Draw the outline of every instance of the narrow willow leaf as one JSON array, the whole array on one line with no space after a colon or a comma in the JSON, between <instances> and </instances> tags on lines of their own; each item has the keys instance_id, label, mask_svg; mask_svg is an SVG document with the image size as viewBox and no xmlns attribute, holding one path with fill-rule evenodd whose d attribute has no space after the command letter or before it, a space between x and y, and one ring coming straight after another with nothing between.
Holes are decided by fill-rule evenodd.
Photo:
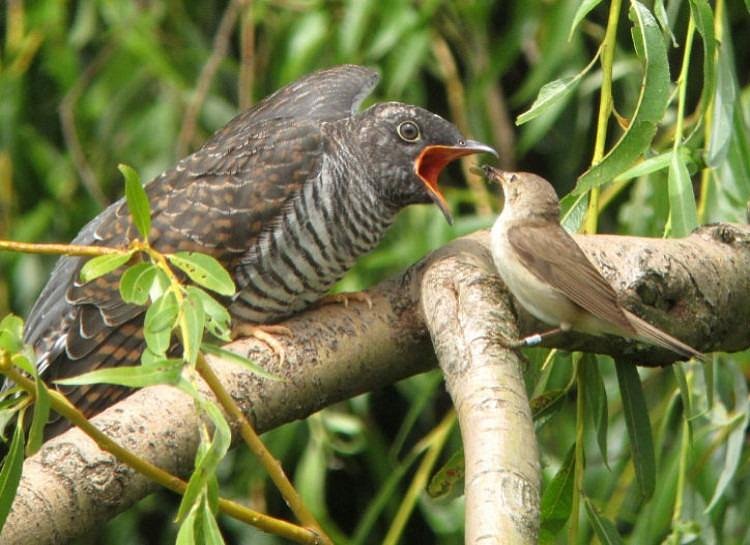
<instances>
[{"instance_id":1,"label":"narrow willow leaf","mask_svg":"<svg viewBox=\"0 0 750 545\"><path fill-rule=\"evenodd\" d=\"M628 432L638 488L643 499L647 500L653 495L655 487L655 457L651 425L639 375L635 366L629 363L616 362L615 367L623 405L623 411Z\"/></svg>"},{"instance_id":2,"label":"narrow willow leaf","mask_svg":"<svg viewBox=\"0 0 750 545\"><path fill-rule=\"evenodd\" d=\"M438 471L431 479L426 492L433 498L444 498L457 496L463 493L463 484L465 473L465 466L464 451L462 448L453 453L449 459Z\"/></svg>"},{"instance_id":3,"label":"narrow willow leaf","mask_svg":"<svg viewBox=\"0 0 750 545\"><path fill-rule=\"evenodd\" d=\"M156 276L157 268L154 264L142 262L129 267L122 275L120 281L119 288L121 296L124 302L139 305L145 305L148 300L150 291Z\"/></svg>"},{"instance_id":4,"label":"narrow willow leaf","mask_svg":"<svg viewBox=\"0 0 750 545\"><path fill-rule=\"evenodd\" d=\"M572 38L574 32L580 23L586 16L591 11L598 5L601 3L601 0L582 0L579 4L578 9L577 9L572 22L568 38L569 42Z\"/></svg>"},{"instance_id":5,"label":"narrow willow leaf","mask_svg":"<svg viewBox=\"0 0 750 545\"><path fill-rule=\"evenodd\" d=\"M29 431L29 436L26 448L26 455L30 456L37 452L44 441L44 428L48 422L50 410L50 397L45 383L36 376L35 383L35 396L32 421Z\"/></svg>"},{"instance_id":6,"label":"narrow willow leaf","mask_svg":"<svg viewBox=\"0 0 750 545\"><path fill-rule=\"evenodd\" d=\"M637 1L633 0L631 4L631 18L634 22L634 45L644 66L644 76L641 83L641 89L637 104L628 128L602 160L580 176L572 193L579 194L610 181L630 167L650 145L658 125L666 110L669 99L670 76L666 49L659 26L647 8Z\"/></svg>"},{"instance_id":7,"label":"narrow willow leaf","mask_svg":"<svg viewBox=\"0 0 750 545\"><path fill-rule=\"evenodd\" d=\"M709 513L724 496L724 492L735 476L742 460L742 455L746 440L747 425L750 420L750 401L746 378L736 364L727 362L734 377L733 383L734 387L734 398L736 402L734 409L736 417L727 425L733 427L726 442L724 464L711 500L704 513Z\"/></svg>"},{"instance_id":8,"label":"narrow willow leaf","mask_svg":"<svg viewBox=\"0 0 750 545\"><path fill-rule=\"evenodd\" d=\"M561 225L569 232L573 233L578 232L585 218L588 207L588 194L577 195L569 194L562 198L560 203L562 220Z\"/></svg>"},{"instance_id":9,"label":"narrow willow leaf","mask_svg":"<svg viewBox=\"0 0 750 545\"><path fill-rule=\"evenodd\" d=\"M195 363L203 337L205 322L205 313L200 299L188 292L181 309L180 327L181 341L183 348L183 356L184 360L191 364Z\"/></svg>"},{"instance_id":10,"label":"narrow willow leaf","mask_svg":"<svg viewBox=\"0 0 750 545\"><path fill-rule=\"evenodd\" d=\"M670 205L670 216L671 234L677 238L686 236L698 226L696 204L690 175L681 155L675 151L670 160L668 183L668 190Z\"/></svg>"},{"instance_id":11,"label":"narrow willow leaf","mask_svg":"<svg viewBox=\"0 0 750 545\"><path fill-rule=\"evenodd\" d=\"M183 362L179 359L162 360L158 365L152 365L122 366L100 369L65 379L55 380L56 384L66 385L113 384L134 388L138 388L161 384L176 384L180 379Z\"/></svg>"},{"instance_id":12,"label":"narrow willow leaf","mask_svg":"<svg viewBox=\"0 0 750 545\"><path fill-rule=\"evenodd\" d=\"M581 363L582 376L585 384L585 404L587 408L587 412L592 418L597 434L597 444L604 462L608 467L608 446L607 442L608 418L607 398L606 391L602 377L599 371L600 360L592 354L587 353L583 355Z\"/></svg>"},{"instance_id":13,"label":"narrow willow leaf","mask_svg":"<svg viewBox=\"0 0 750 545\"><path fill-rule=\"evenodd\" d=\"M279 381L284 379L267 371L256 363L248 358L205 341L200 346L201 351L233 363L239 364L249 369L252 373L269 380Z\"/></svg>"},{"instance_id":14,"label":"narrow willow leaf","mask_svg":"<svg viewBox=\"0 0 750 545\"><path fill-rule=\"evenodd\" d=\"M708 151L706 159L707 164L712 167L719 167L726 158L732 141L734 137L733 130L735 112L737 105L739 91L735 68L735 62L730 43L724 43L718 50L718 62L716 66L716 80L711 123L711 137L708 147Z\"/></svg>"},{"instance_id":15,"label":"narrow willow leaf","mask_svg":"<svg viewBox=\"0 0 750 545\"><path fill-rule=\"evenodd\" d=\"M708 0L690 0L690 13L703 42L703 87L700 100L702 112L706 110L715 90L716 80L716 39L714 31L714 15Z\"/></svg>"},{"instance_id":16,"label":"narrow willow leaf","mask_svg":"<svg viewBox=\"0 0 750 545\"><path fill-rule=\"evenodd\" d=\"M614 524L608 519L602 516L592 504L588 497L584 501L588 519L597 537L602 545L624 545L624 541L617 530Z\"/></svg>"},{"instance_id":17,"label":"narrow willow leaf","mask_svg":"<svg viewBox=\"0 0 750 545\"><path fill-rule=\"evenodd\" d=\"M9 513L21 478L24 456L24 435L22 419L20 417L15 428L8 452L3 461L2 470L0 470L0 530L2 529Z\"/></svg>"},{"instance_id":18,"label":"narrow willow leaf","mask_svg":"<svg viewBox=\"0 0 750 545\"><path fill-rule=\"evenodd\" d=\"M107 254L95 257L85 262L80 271L79 278L82 283L86 283L105 275L115 270L128 262L134 251L126 251L128 252Z\"/></svg>"},{"instance_id":19,"label":"narrow willow leaf","mask_svg":"<svg viewBox=\"0 0 750 545\"><path fill-rule=\"evenodd\" d=\"M223 295L230 296L234 294L236 290L233 280L229 274L217 260L212 257L205 254L190 252L178 252L178 253L165 255L172 264L185 272L193 282L209 289Z\"/></svg>"},{"instance_id":20,"label":"narrow willow leaf","mask_svg":"<svg viewBox=\"0 0 750 545\"><path fill-rule=\"evenodd\" d=\"M530 121L555 108L572 93L583 78L595 64L599 56L599 51L589 64L574 76L563 78L549 82L542 86L532 106L526 111L520 114L516 120L516 125L521 125Z\"/></svg>"},{"instance_id":21,"label":"narrow willow leaf","mask_svg":"<svg viewBox=\"0 0 750 545\"><path fill-rule=\"evenodd\" d=\"M196 519L198 510L197 507L191 510L181 523L178 532L176 540L176 545L198 545L196 541L195 531Z\"/></svg>"},{"instance_id":22,"label":"narrow willow leaf","mask_svg":"<svg viewBox=\"0 0 750 545\"><path fill-rule=\"evenodd\" d=\"M119 163L118 168L125 179L125 191L126 201L134 224L138 230L143 240L147 240L151 226L151 216L149 203L147 194L141 182L140 177L134 169L127 165Z\"/></svg>"},{"instance_id":23,"label":"narrow willow leaf","mask_svg":"<svg viewBox=\"0 0 750 545\"><path fill-rule=\"evenodd\" d=\"M202 289L195 286L187 286L186 291L195 300L200 302L205 314L205 327L211 334L217 338L228 342L231 338L231 329L230 331L231 316L225 307Z\"/></svg>"},{"instance_id":24,"label":"narrow willow leaf","mask_svg":"<svg viewBox=\"0 0 750 545\"><path fill-rule=\"evenodd\" d=\"M572 502L575 468L575 443L569 450L561 467L545 489L541 501L541 531L546 534L554 536L565 524L569 517L572 509Z\"/></svg>"},{"instance_id":25,"label":"narrow willow leaf","mask_svg":"<svg viewBox=\"0 0 750 545\"><path fill-rule=\"evenodd\" d=\"M215 518L215 514L212 512L208 503L207 494L202 501L201 510L203 542L207 545L224 545L224 541Z\"/></svg>"},{"instance_id":26,"label":"narrow willow leaf","mask_svg":"<svg viewBox=\"0 0 750 545\"><path fill-rule=\"evenodd\" d=\"M148 347L151 352L156 355L164 355L171 345L172 330L178 318L179 309L175 295L171 292L166 292L165 294L150 305L146 313L144 323L144 336Z\"/></svg>"},{"instance_id":27,"label":"narrow willow leaf","mask_svg":"<svg viewBox=\"0 0 750 545\"><path fill-rule=\"evenodd\" d=\"M641 161L617 176L613 181L624 181L657 172L669 167L674 152L671 150ZM679 147L678 152L686 163L690 160L689 150L684 147Z\"/></svg>"},{"instance_id":28,"label":"narrow willow leaf","mask_svg":"<svg viewBox=\"0 0 750 545\"><path fill-rule=\"evenodd\" d=\"M231 442L231 432L227 422L219 408L212 402L202 398L198 395L196 399L200 407L210 419L214 426L214 433L209 443L202 443L196 456L196 464L178 510L177 520L181 520L195 504L202 493L206 491L210 479L215 477L216 468L227 452ZM191 387L188 391L191 395L197 394Z\"/></svg>"},{"instance_id":29,"label":"narrow willow leaf","mask_svg":"<svg viewBox=\"0 0 750 545\"><path fill-rule=\"evenodd\" d=\"M656 0L653 5L653 12L662 29L664 34L670 39L673 47L676 48L679 46L672 30L667 12L665 8L663 0Z\"/></svg>"}]
</instances>

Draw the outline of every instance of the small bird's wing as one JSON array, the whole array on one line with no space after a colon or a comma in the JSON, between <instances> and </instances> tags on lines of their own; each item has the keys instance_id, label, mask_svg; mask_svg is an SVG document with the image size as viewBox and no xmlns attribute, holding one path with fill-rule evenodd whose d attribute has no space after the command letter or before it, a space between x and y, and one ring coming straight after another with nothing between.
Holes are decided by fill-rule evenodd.
<instances>
[{"instance_id":1,"label":"small bird's wing","mask_svg":"<svg viewBox=\"0 0 750 545\"><path fill-rule=\"evenodd\" d=\"M342 66L313 74L277 91L219 131L200 149L145 186L152 210L152 229L149 235L149 242L162 252L199 251L212 255L228 266L234 257L246 251L261 232L279 213L287 200L320 172L324 147L320 122L348 117L377 83L377 73L355 66ZM24 340L38 352L40 371L49 381L100 368L136 363L143 347L142 323L145 307L123 303L117 287L121 270L84 284L77 280L85 258L62 256L27 319ZM125 247L136 235L125 202L120 199L87 224L74 240L74 244ZM89 416L127 394L127 390L101 386L70 390L74 402Z\"/></svg>"},{"instance_id":2,"label":"small bird's wing","mask_svg":"<svg viewBox=\"0 0 750 545\"><path fill-rule=\"evenodd\" d=\"M508 239L527 269L541 280L562 292L572 301L601 320L617 326L623 330L635 334L634 329L620 305L615 291L586 256L570 235L558 224L525 222L521 225L510 227L507 232Z\"/></svg>"}]
</instances>

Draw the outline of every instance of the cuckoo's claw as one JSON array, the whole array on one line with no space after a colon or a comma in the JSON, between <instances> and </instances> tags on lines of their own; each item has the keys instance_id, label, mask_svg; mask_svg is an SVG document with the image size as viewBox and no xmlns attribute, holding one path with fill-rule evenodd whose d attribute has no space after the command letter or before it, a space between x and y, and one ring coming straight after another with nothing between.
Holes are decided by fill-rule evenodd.
<instances>
[{"instance_id":1,"label":"cuckoo's claw","mask_svg":"<svg viewBox=\"0 0 750 545\"><path fill-rule=\"evenodd\" d=\"M253 337L267 344L271 350L279 357L279 365L284 365L286 355L284 346L274 337L279 335L291 337L293 333L288 327L279 325L264 325L239 323L233 326L232 333L232 338L245 337Z\"/></svg>"},{"instance_id":2,"label":"cuckoo's claw","mask_svg":"<svg viewBox=\"0 0 750 545\"><path fill-rule=\"evenodd\" d=\"M327 295L320 299L315 304L316 307L333 304L343 304L344 307L348 307L350 301L353 301L367 304L369 310L373 309L373 302L369 295L363 291L358 291L356 292L350 292L331 294Z\"/></svg>"}]
</instances>

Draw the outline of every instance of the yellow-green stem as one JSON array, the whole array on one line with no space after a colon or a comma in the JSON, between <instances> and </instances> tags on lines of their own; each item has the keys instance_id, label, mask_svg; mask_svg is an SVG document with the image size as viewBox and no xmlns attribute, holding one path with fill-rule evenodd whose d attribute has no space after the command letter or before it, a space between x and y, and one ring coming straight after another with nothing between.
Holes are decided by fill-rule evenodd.
<instances>
[{"instance_id":1,"label":"yellow-green stem","mask_svg":"<svg viewBox=\"0 0 750 545\"><path fill-rule=\"evenodd\" d=\"M127 250L107 247L66 244L50 244L28 243L4 240L0 240L0 251L6 251L37 254L54 255L95 256L119 253Z\"/></svg>"},{"instance_id":2,"label":"yellow-green stem","mask_svg":"<svg viewBox=\"0 0 750 545\"><path fill-rule=\"evenodd\" d=\"M575 460L573 494L569 528L568 543L577 543L581 497L583 493L583 478L585 461L584 444L585 410L585 385L582 367L583 363L578 352L578 360L576 364L577 389L576 396L576 429Z\"/></svg>"},{"instance_id":3,"label":"yellow-green stem","mask_svg":"<svg viewBox=\"0 0 750 545\"><path fill-rule=\"evenodd\" d=\"M332 541L323 531L320 525L311 512L307 508L296 490L285 474L281 465L268 450L244 414L213 371L203 355L199 353L196 369L212 391L221 405L233 420L238 424L241 436L249 448L257 457L291 510L302 524L318 533L322 544L333 545Z\"/></svg>"},{"instance_id":4,"label":"yellow-green stem","mask_svg":"<svg viewBox=\"0 0 750 545\"><path fill-rule=\"evenodd\" d=\"M416 472L403 500L384 540L382 545L395 545L399 542L406 524L421 493L424 489L435 464L455 423L456 417L455 411L450 411L426 439L431 444Z\"/></svg>"},{"instance_id":5,"label":"yellow-green stem","mask_svg":"<svg viewBox=\"0 0 750 545\"><path fill-rule=\"evenodd\" d=\"M101 449L114 455L117 459L153 481L170 490L182 495L188 485L185 481L134 455L98 429L74 406L62 394L50 389L50 401L52 409L77 426L97 444ZM220 498L218 502L219 508L226 514L256 527L266 532L281 536L294 542L306 545L320 544L319 536L310 530L264 514L254 511L232 501ZM13 367L9 357L0 357L0 372L23 389L31 396L35 395L35 383Z\"/></svg>"},{"instance_id":6,"label":"yellow-green stem","mask_svg":"<svg viewBox=\"0 0 750 545\"><path fill-rule=\"evenodd\" d=\"M608 123L612 108L613 101L612 96L612 84L614 56L617 32L621 8L621 0L613 0L610 6L606 32L601 47L602 85L598 115L596 136L592 161L592 165L597 164L604 156ZM596 233L598 226L599 200L599 188L593 188L590 193L590 197L587 215L584 225L584 231L588 233Z\"/></svg>"}]
</instances>

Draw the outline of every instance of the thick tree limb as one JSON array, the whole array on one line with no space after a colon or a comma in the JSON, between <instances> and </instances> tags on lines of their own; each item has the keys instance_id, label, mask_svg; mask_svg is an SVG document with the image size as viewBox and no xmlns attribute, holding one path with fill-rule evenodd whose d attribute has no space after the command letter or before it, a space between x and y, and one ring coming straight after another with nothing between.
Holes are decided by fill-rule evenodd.
<instances>
[{"instance_id":1,"label":"thick tree limb","mask_svg":"<svg viewBox=\"0 0 750 545\"><path fill-rule=\"evenodd\" d=\"M463 298L452 303L450 297L429 292L423 305L462 317L454 326L465 330L436 329L437 317L428 319L457 406L467 452L481 452L485 445L517 441L519 445L534 444L529 431L507 428L514 421L529 425L525 415L506 422L494 420L506 416L504 396L519 397L516 356L503 352L491 339L495 324L505 334L512 333L513 324L503 306L496 279L488 278L487 248L486 232L452 243L398 277L387 281L369 291L375 305L369 311L365 305L327 306L301 315L287 323L295 337L286 343L287 363L279 370L263 344L252 340L237 342L235 348L285 379L280 382L265 381L232 364L215 362L215 369L231 394L262 431L305 416L331 403L368 391L430 368L436 361L420 306L420 288L440 284L441 273L431 268L444 267L451 254L476 272L469 272L455 293ZM705 228L682 241L596 236L578 238L583 248L603 269L632 310L702 350L737 350L750 346L750 276L750 227L721 225ZM150 492L153 485L100 450L75 429L47 443L40 452L25 462L23 479L12 512L0 538L2 544L63 543L71 537L91 530ZM133 451L170 472L183 476L190 472L197 442L198 417L188 397L169 387L155 387L140 391L96 418L95 423ZM642 363L668 363L673 356L622 341L570 335L550 340L561 347L604 352ZM469 515L492 518L486 513L506 514L513 501L530 508L538 494L533 479L510 479L497 485L503 491L515 485L524 494L492 499L475 507L473 481L487 486L477 474L467 474ZM507 459L515 448L510 442L491 464L510 464L506 467L488 467L495 479L512 474L519 460ZM454 356L467 349L471 361L483 365L475 371L458 365ZM540 326L520 311L521 334L537 332ZM447 346L444 335L462 340L464 348ZM526 451L517 453L530 471L534 462ZM481 389L490 379L501 386L489 391ZM467 521L469 531L483 526ZM515 521L521 529L528 521ZM487 407L477 408L477 398ZM501 543L496 533L488 537ZM639 297L654 306L643 306ZM490 330L478 322L493 324Z\"/></svg>"},{"instance_id":2,"label":"thick tree limb","mask_svg":"<svg viewBox=\"0 0 750 545\"><path fill-rule=\"evenodd\" d=\"M540 467L533 424L522 372L522 361L518 353L504 348L500 343L500 334L508 338L518 337L510 301L501 280L495 275L488 249L476 238L454 243L450 252L427 269L422 282L422 304L437 356L459 418L465 453L466 543L471 545L494 544L532 545L537 543L539 523Z\"/></svg>"}]
</instances>

